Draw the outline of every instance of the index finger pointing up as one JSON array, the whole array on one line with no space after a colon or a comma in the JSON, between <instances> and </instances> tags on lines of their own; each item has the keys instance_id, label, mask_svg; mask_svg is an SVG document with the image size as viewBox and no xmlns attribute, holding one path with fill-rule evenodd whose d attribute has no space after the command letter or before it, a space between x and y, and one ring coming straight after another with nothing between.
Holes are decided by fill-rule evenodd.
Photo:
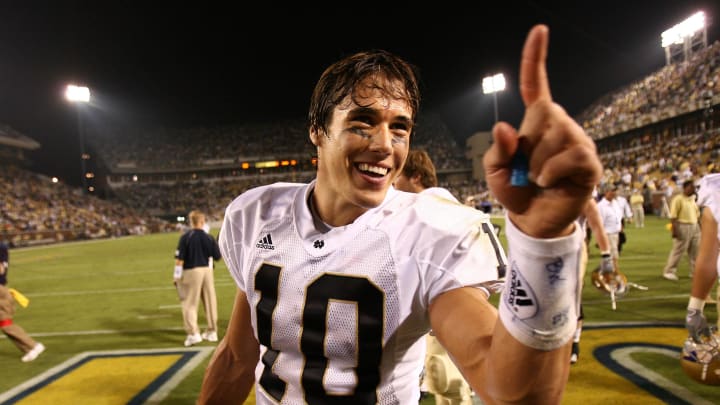
<instances>
[{"instance_id":1,"label":"index finger pointing up","mask_svg":"<svg viewBox=\"0 0 720 405\"><path fill-rule=\"evenodd\" d=\"M522 57L520 69L520 92L526 108L538 100L552 100L547 74L546 63L549 34L548 26L542 25L537 25L532 28L527 37L522 53Z\"/></svg>"}]
</instances>

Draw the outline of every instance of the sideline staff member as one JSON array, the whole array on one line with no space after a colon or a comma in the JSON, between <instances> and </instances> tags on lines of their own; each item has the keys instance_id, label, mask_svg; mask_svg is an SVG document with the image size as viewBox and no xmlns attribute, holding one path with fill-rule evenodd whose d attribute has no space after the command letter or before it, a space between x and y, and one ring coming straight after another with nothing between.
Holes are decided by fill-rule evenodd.
<instances>
[{"instance_id":1,"label":"sideline staff member","mask_svg":"<svg viewBox=\"0 0 720 405\"><path fill-rule=\"evenodd\" d=\"M217 302L214 284L213 269L210 265L209 257L219 261L221 256L217 242L204 230L205 222L205 215L199 211L193 210L188 214L192 229L181 236L175 255L174 281L179 288L181 299L184 325L187 335L184 345L188 347L205 340L212 342L217 342ZM198 316L198 306L201 296L205 310L207 325L207 331L200 334L197 320Z\"/></svg>"}]
</instances>

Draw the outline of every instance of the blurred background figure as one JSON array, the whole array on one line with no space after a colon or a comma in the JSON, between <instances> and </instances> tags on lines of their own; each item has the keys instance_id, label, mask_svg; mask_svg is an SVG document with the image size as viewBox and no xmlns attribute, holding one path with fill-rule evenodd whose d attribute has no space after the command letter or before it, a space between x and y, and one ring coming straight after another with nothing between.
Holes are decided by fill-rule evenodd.
<instances>
[{"instance_id":1,"label":"blurred background figure","mask_svg":"<svg viewBox=\"0 0 720 405\"><path fill-rule=\"evenodd\" d=\"M693 180L686 180L683 184L683 190L681 194L677 194L671 201L669 218L671 219L672 228L671 228L673 243L667 262L663 271L663 278L673 281L678 281L677 268L678 264L684 253L687 253L689 264L689 277L692 278L695 265L695 260L697 256L700 236L699 219L699 209L695 199L695 186Z\"/></svg>"},{"instance_id":2,"label":"blurred background figure","mask_svg":"<svg viewBox=\"0 0 720 405\"><path fill-rule=\"evenodd\" d=\"M449 191L442 187L438 187L438 182L435 167L430 156L425 150L415 149L409 152L405 165L401 174L395 179L394 184L395 188L399 190L414 193L428 194L447 199L459 203L456 197Z\"/></svg>"},{"instance_id":3,"label":"blurred background figure","mask_svg":"<svg viewBox=\"0 0 720 405\"><path fill-rule=\"evenodd\" d=\"M597 205L604 230L610 243L610 254L613 260L614 269L618 269L619 252L618 248L620 244L620 233L622 230L622 213L623 211L616 198L617 192L617 186L613 184L609 184L604 187L603 194L603 198L599 201Z\"/></svg>"},{"instance_id":4,"label":"blurred background figure","mask_svg":"<svg viewBox=\"0 0 720 405\"><path fill-rule=\"evenodd\" d=\"M0 242L0 329L24 354L21 360L24 362L30 362L34 360L45 350L45 346L41 343L37 342L27 334L23 328L13 322L13 317L15 310L15 302L14 294L18 293L7 287L9 263L9 251L6 243Z\"/></svg>"},{"instance_id":5,"label":"blurred background figure","mask_svg":"<svg viewBox=\"0 0 720 405\"><path fill-rule=\"evenodd\" d=\"M421 380L421 398L429 392L433 394L437 404L450 405L472 405L472 390L448 355L446 351L431 333L426 336L426 351L424 369L420 370ZM396 178L394 185L397 190L435 196L459 203L457 199L446 189L438 186L435 166L427 152L423 150L413 149L409 153L401 174Z\"/></svg>"},{"instance_id":6,"label":"blurred background figure","mask_svg":"<svg viewBox=\"0 0 720 405\"><path fill-rule=\"evenodd\" d=\"M200 211L194 210L188 215L192 229L181 235L175 255L174 281L177 286L182 305L184 324L187 335L184 345L188 347L206 340L212 342L218 342L217 329L217 300L215 291L213 269L211 260L219 260L221 256L218 244L212 236L206 232L204 228L206 223L205 215ZM198 307L201 297L204 306L207 324L207 330L201 334L198 325Z\"/></svg>"},{"instance_id":7,"label":"blurred background figure","mask_svg":"<svg viewBox=\"0 0 720 405\"><path fill-rule=\"evenodd\" d=\"M630 203L632 214L633 222L636 228L644 228L644 204L645 200L642 194L639 189L634 189L630 197Z\"/></svg>"},{"instance_id":8,"label":"blurred background figure","mask_svg":"<svg viewBox=\"0 0 720 405\"><path fill-rule=\"evenodd\" d=\"M600 272L604 274L608 274L615 271L614 262L611 253L610 242L606 233L597 203L594 198L590 198L588 203L578 221L588 235L594 235L597 245L601 252ZM580 352L579 345L581 337L584 314L581 298L580 313L572 345L570 363L575 364L579 359ZM590 238L583 239L583 246L581 250L581 257L578 263L579 280L584 281L590 248Z\"/></svg>"}]
</instances>

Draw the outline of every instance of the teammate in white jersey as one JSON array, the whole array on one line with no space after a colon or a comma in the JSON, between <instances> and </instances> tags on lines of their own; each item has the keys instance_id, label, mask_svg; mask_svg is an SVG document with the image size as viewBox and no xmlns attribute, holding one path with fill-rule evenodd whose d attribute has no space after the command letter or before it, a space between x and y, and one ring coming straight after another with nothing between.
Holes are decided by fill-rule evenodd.
<instances>
[{"instance_id":1,"label":"teammate in white jersey","mask_svg":"<svg viewBox=\"0 0 720 405\"><path fill-rule=\"evenodd\" d=\"M720 247L720 228L718 224L720 220L720 173L705 175L699 185L697 205L702 208L700 227L701 231L699 251L696 259L690 298L687 310L686 325L690 335L695 341L700 341L702 336L709 336L711 332L703 312L706 298L717 280L720 267L720 258L718 254ZM720 311L720 301L717 305ZM720 325L720 318L717 323Z\"/></svg>"},{"instance_id":2,"label":"teammate in white jersey","mask_svg":"<svg viewBox=\"0 0 720 405\"><path fill-rule=\"evenodd\" d=\"M603 171L593 142L559 105L552 102L546 70L548 28L535 26L528 35L520 68L520 91L527 110L518 132L505 122L494 126L494 143L483 159L489 189L508 210L506 231L510 255L499 310L489 303L481 287L501 277L505 264L487 215L471 208L419 195L397 192L391 187L407 156L420 98L413 67L386 51L359 52L332 65L322 74L310 100L309 137L318 149L317 178L309 184L277 184L251 189L234 200L226 210L220 237L221 252L239 288L229 326L206 371L198 403L241 403L255 383L257 404L417 404L417 371L422 359L419 342L431 328L479 396L488 403L559 403L569 374L570 343L577 321L578 291L577 263L582 232L575 222ZM512 186L512 161L519 148L528 159L528 185Z\"/></svg>"},{"instance_id":3,"label":"teammate in white jersey","mask_svg":"<svg viewBox=\"0 0 720 405\"><path fill-rule=\"evenodd\" d=\"M431 332L426 337L426 347L423 367L420 371L421 379L420 389L422 398L423 393L432 392L436 405L452 404L459 405L472 405L471 389L458 369L452 362L447 352L437 340ZM401 173L395 180L394 186L397 190L445 199L453 203L460 204L457 199L448 189L438 186L436 170L431 158L425 150L410 149ZM507 261L503 256L502 261Z\"/></svg>"}]
</instances>

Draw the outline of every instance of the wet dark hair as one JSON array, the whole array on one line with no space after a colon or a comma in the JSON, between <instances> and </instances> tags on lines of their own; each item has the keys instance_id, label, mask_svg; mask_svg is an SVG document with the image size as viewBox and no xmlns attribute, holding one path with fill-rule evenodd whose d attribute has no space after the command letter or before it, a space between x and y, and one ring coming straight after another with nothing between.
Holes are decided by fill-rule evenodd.
<instances>
[{"instance_id":1,"label":"wet dark hair","mask_svg":"<svg viewBox=\"0 0 720 405\"><path fill-rule=\"evenodd\" d=\"M373 77L372 86L391 98L405 100L412 111L411 121L415 122L420 103L420 93L417 76L417 68L392 53L382 50L372 50L351 55L334 63L325 70L318 81L312 95L308 117L308 126L311 131L327 134L327 128L331 121L334 109L349 95L353 101L360 105L357 101L356 96L361 82L368 77Z\"/></svg>"}]
</instances>

